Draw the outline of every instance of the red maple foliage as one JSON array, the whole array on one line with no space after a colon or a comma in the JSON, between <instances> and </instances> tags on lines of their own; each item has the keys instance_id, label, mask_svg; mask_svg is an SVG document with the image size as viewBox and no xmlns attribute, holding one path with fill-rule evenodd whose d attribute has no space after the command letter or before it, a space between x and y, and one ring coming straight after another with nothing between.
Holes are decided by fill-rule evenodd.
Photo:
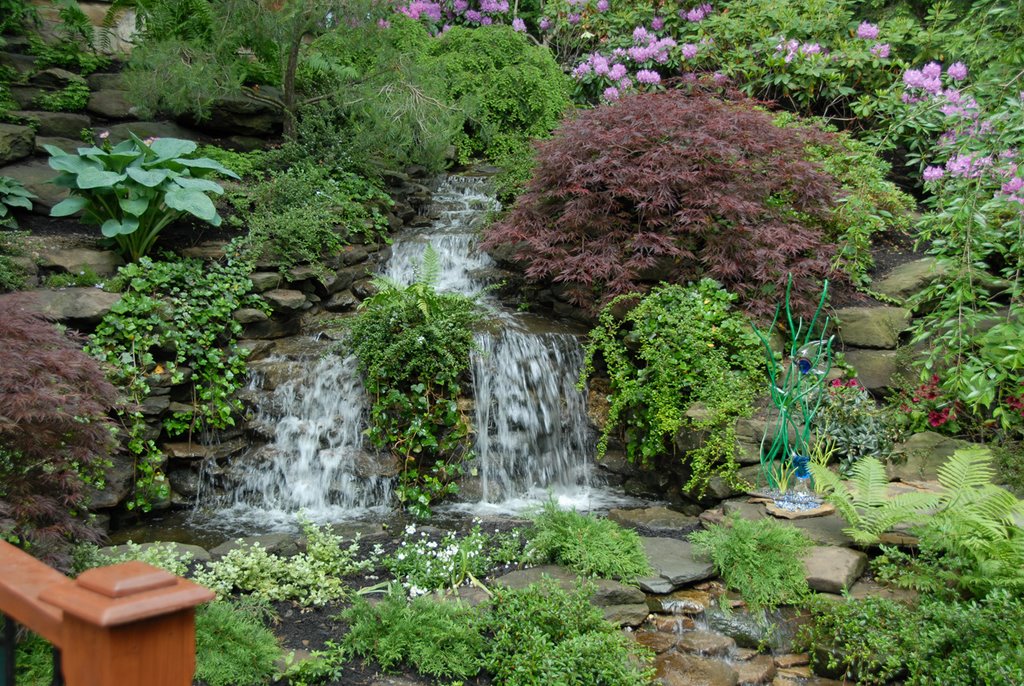
<instances>
[{"instance_id":1,"label":"red maple foliage","mask_svg":"<svg viewBox=\"0 0 1024 686\"><path fill-rule=\"evenodd\" d=\"M773 126L770 115L743 98L722 98L696 87L686 90L634 95L616 104L585 111L564 123L551 140L538 143L537 169L526 190L506 216L487 229L483 246L489 250L512 246L514 258L530 281L562 283L572 301L592 311L617 294L647 290L657 280L683 283L710 276L738 295L742 304L754 315L769 314L783 298L789 273L793 276L795 306L809 308L825 277L830 276L830 259L835 249L822 235L821 226L831 213L837 188L834 180L817 165L804 159L806 145L827 135L817 131Z\"/></svg>"},{"instance_id":2,"label":"red maple foliage","mask_svg":"<svg viewBox=\"0 0 1024 686\"><path fill-rule=\"evenodd\" d=\"M0 536L18 544L45 561L63 567L71 542L98 540L98 532L87 523L84 476L95 470L116 445L107 414L118 399L118 391L109 383L97 361L85 354L72 338L39 314L29 294L0 295Z\"/></svg>"}]
</instances>

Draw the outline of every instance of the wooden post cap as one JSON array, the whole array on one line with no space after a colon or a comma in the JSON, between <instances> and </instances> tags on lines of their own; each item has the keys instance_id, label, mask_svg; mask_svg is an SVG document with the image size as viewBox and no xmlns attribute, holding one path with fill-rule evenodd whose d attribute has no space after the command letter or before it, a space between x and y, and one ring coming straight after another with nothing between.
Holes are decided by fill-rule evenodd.
<instances>
[{"instance_id":1,"label":"wooden post cap","mask_svg":"<svg viewBox=\"0 0 1024 686\"><path fill-rule=\"evenodd\" d=\"M112 627L174 613L212 600L215 594L209 589L142 562L132 561L116 565L88 570L80 575L74 582L49 588L40 595L40 599L90 624L100 627Z\"/></svg>"}]
</instances>

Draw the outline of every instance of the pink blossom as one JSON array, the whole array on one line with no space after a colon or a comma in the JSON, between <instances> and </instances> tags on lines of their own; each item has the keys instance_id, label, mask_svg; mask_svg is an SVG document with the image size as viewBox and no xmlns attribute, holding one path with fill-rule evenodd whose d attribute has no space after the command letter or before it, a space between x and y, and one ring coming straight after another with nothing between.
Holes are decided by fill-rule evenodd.
<instances>
[{"instance_id":1,"label":"pink blossom","mask_svg":"<svg viewBox=\"0 0 1024 686\"><path fill-rule=\"evenodd\" d=\"M632 36L635 44L640 45L644 43L648 38L648 33L646 29L641 26L637 26L634 30Z\"/></svg>"},{"instance_id":2,"label":"pink blossom","mask_svg":"<svg viewBox=\"0 0 1024 686\"><path fill-rule=\"evenodd\" d=\"M961 62L956 62L948 68L947 72L950 78L954 81L961 81L967 77L968 71L967 67Z\"/></svg>"},{"instance_id":3,"label":"pink blossom","mask_svg":"<svg viewBox=\"0 0 1024 686\"><path fill-rule=\"evenodd\" d=\"M567 18L567 22L571 25L575 25L579 24L582 16L578 13L570 13Z\"/></svg>"},{"instance_id":4,"label":"pink blossom","mask_svg":"<svg viewBox=\"0 0 1024 686\"><path fill-rule=\"evenodd\" d=\"M100 132L97 137L101 140L105 140L110 136L110 132L107 130L103 130L105 131Z\"/></svg>"},{"instance_id":5,"label":"pink blossom","mask_svg":"<svg viewBox=\"0 0 1024 686\"><path fill-rule=\"evenodd\" d=\"M609 78L614 81L618 81L624 78L627 73L627 69L622 63L616 63L611 65L608 74Z\"/></svg>"},{"instance_id":6,"label":"pink blossom","mask_svg":"<svg viewBox=\"0 0 1024 686\"><path fill-rule=\"evenodd\" d=\"M454 9L457 14L461 14L465 12L469 7L468 0L455 0L454 5Z\"/></svg>"},{"instance_id":7,"label":"pink blossom","mask_svg":"<svg viewBox=\"0 0 1024 686\"><path fill-rule=\"evenodd\" d=\"M661 31L664 27L664 20L660 17L655 16L652 21L651 26L652 30L657 31Z\"/></svg>"},{"instance_id":8,"label":"pink blossom","mask_svg":"<svg viewBox=\"0 0 1024 686\"><path fill-rule=\"evenodd\" d=\"M610 9L610 4L608 0L598 0L596 5L596 9L600 12L606 12ZM616 96L617 98L617 91Z\"/></svg>"},{"instance_id":9,"label":"pink blossom","mask_svg":"<svg viewBox=\"0 0 1024 686\"><path fill-rule=\"evenodd\" d=\"M923 173L923 179L927 182L935 181L941 178L946 174L942 167L936 166L927 166Z\"/></svg>"},{"instance_id":10,"label":"pink blossom","mask_svg":"<svg viewBox=\"0 0 1024 686\"><path fill-rule=\"evenodd\" d=\"M489 16L483 16L480 21L481 25L486 26L490 26L493 22L493 18Z\"/></svg>"},{"instance_id":11,"label":"pink blossom","mask_svg":"<svg viewBox=\"0 0 1024 686\"><path fill-rule=\"evenodd\" d=\"M942 72L942 68L940 64L934 61L925 65L921 70L921 72L926 79L937 79L941 77Z\"/></svg>"},{"instance_id":12,"label":"pink blossom","mask_svg":"<svg viewBox=\"0 0 1024 686\"><path fill-rule=\"evenodd\" d=\"M1002 185L1001 189L1004 194L1010 195L1015 194L1024 189L1024 178L1014 176L1006 183Z\"/></svg>"},{"instance_id":13,"label":"pink blossom","mask_svg":"<svg viewBox=\"0 0 1024 686\"><path fill-rule=\"evenodd\" d=\"M550 28L551 24L551 20L547 17L542 17L538 24L541 31L546 31Z\"/></svg>"},{"instance_id":14,"label":"pink blossom","mask_svg":"<svg viewBox=\"0 0 1024 686\"><path fill-rule=\"evenodd\" d=\"M698 52L698 46L694 44L686 43L681 48L681 54L684 59L693 59L697 56Z\"/></svg>"},{"instance_id":15,"label":"pink blossom","mask_svg":"<svg viewBox=\"0 0 1024 686\"><path fill-rule=\"evenodd\" d=\"M636 75L637 82L654 85L660 83L661 78L657 71L650 70L639 70Z\"/></svg>"},{"instance_id":16,"label":"pink blossom","mask_svg":"<svg viewBox=\"0 0 1024 686\"><path fill-rule=\"evenodd\" d=\"M887 59L890 54L890 44L885 44L877 43L870 48L870 53L874 56L881 59Z\"/></svg>"},{"instance_id":17,"label":"pink blossom","mask_svg":"<svg viewBox=\"0 0 1024 686\"><path fill-rule=\"evenodd\" d=\"M603 92L603 96L606 100L610 101L614 101L620 99L620 94L618 89L614 87L607 87Z\"/></svg>"},{"instance_id":18,"label":"pink blossom","mask_svg":"<svg viewBox=\"0 0 1024 686\"><path fill-rule=\"evenodd\" d=\"M514 31L519 32L526 32L526 26L524 20L518 17L512 20L512 27Z\"/></svg>"},{"instance_id":19,"label":"pink blossom","mask_svg":"<svg viewBox=\"0 0 1024 686\"><path fill-rule=\"evenodd\" d=\"M877 26L866 21L863 21L858 27L856 36L861 39L872 40L877 38L879 34L879 30Z\"/></svg>"},{"instance_id":20,"label":"pink blossom","mask_svg":"<svg viewBox=\"0 0 1024 686\"><path fill-rule=\"evenodd\" d=\"M391 25L389 21L383 18L380 18L377 23L378 27L383 28L381 29L386 29L390 28Z\"/></svg>"}]
</instances>

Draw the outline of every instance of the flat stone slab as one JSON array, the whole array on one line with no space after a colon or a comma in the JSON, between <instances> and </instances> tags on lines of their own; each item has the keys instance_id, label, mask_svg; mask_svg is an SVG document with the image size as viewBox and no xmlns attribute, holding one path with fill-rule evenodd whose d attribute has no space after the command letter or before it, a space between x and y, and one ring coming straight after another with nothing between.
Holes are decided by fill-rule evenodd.
<instances>
[{"instance_id":1,"label":"flat stone slab","mask_svg":"<svg viewBox=\"0 0 1024 686\"><path fill-rule=\"evenodd\" d=\"M549 578L557 582L560 587L569 591L573 590L581 578L567 568L557 565L542 565L526 569L515 570L496 579L494 583L514 589L520 589L540 582L545 578ZM596 587L596 591L591 597L592 604L601 607L609 607L619 605L632 605L643 604L645 617L647 613L646 597L640 589L610 579L593 579L588 581Z\"/></svg>"},{"instance_id":2,"label":"flat stone slab","mask_svg":"<svg viewBox=\"0 0 1024 686\"><path fill-rule=\"evenodd\" d=\"M649 614L646 603L632 604L613 605L601 607L604 619L620 627L636 627L642 624L647 618Z\"/></svg>"},{"instance_id":3,"label":"flat stone slab","mask_svg":"<svg viewBox=\"0 0 1024 686\"><path fill-rule=\"evenodd\" d=\"M899 307L848 307L836 309L835 314L836 321L843 344L857 347L881 349L895 349L899 343L899 336L909 325L910 313L907 309Z\"/></svg>"},{"instance_id":4,"label":"flat stone slab","mask_svg":"<svg viewBox=\"0 0 1024 686\"><path fill-rule=\"evenodd\" d=\"M957 450L975 447L982 448L986 446L973 444L969 442L929 431L915 434L905 441L894 446L893 451L896 461L886 465L887 474L891 480L910 481L918 481L937 480L938 470Z\"/></svg>"},{"instance_id":5,"label":"flat stone slab","mask_svg":"<svg viewBox=\"0 0 1024 686\"><path fill-rule=\"evenodd\" d=\"M670 538L644 537L641 540L654 573L651 577L638 580L640 587L646 591L654 593L668 593L685 585L713 577L715 573L714 566L711 562L698 559L694 556L693 547L689 542Z\"/></svg>"},{"instance_id":6,"label":"flat stone slab","mask_svg":"<svg viewBox=\"0 0 1024 686\"><path fill-rule=\"evenodd\" d=\"M655 665L658 677L664 686L738 686L738 675L735 669L721 661L672 652L660 655L656 658Z\"/></svg>"},{"instance_id":7,"label":"flat stone slab","mask_svg":"<svg viewBox=\"0 0 1024 686\"><path fill-rule=\"evenodd\" d=\"M771 655L758 655L748 660L733 663L733 668L737 671L739 684L743 686L757 686L770 683L778 672Z\"/></svg>"},{"instance_id":8,"label":"flat stone slab","mask_svg":"<svg viewBox=\"0 0 1024 686\"><path fill-rule=\"evenodd\" d=\"M241 548L250 549L254 544L258 544L270 553L287 557L298 553L298 547L295 535L281 533L241 537L227 541L210 550L209 555L214 559L220 559L232 551Z\"/></svg>"},{"instance_id":9,"label":"flat stone slab","mask_svg":"<svg viewBox=\"0 0 1024 686\"><path fill-rule=\"evenodd\" d=\"M296 311L304 309L308 306L306 295L300 291L288 289L274 289L262 293L263 297L271 306L274 310L281 311Z\"/></svg>"},{"instance_id":10,"label":"flat stone slab","mask_svg":"<svg viewBox=\"0 0 1024 686\"><path fill-rule=\"evenodd\" d=\"M677 649L683 652L698 655L712 657L727 657L736 646L736 642L733 638L717 632L697 629L693 631L682 633L677 644Z\"/></svg>"},{"instance_id":11,"label":"flat stone slab","mask_svg":"<svg viewBox=\"0 0 1024 686\"><path fill-rule=\"evenodd\" d=\"M56 249L45 250L40 253L40 266L59 269L71 273L76 273L89 270L98 276L112 276L124 262L120 255L112 251L106 250L95 250L80 248Z\"/></svg>"},{"instance_id":12,"label":"flat stone slab","mask_svg":"<svg viewBox=\"0 0 1024 686\"><path fill-rule=\"evenodd\" d=\"M26 189L36 195L32 200L34 214L48 215L51 207L68 197L68 190L54 185L49 182L57 176L57 172L52 169L44 159L33 159L0 167L0 176L9 176L21 182Z\"/></svg>"},{"instance_id":13,"label":"flat stone slab","mask_svg":"<svg viewBox=\"0 0 1024 686\"><path fill-rule=\"evenodd\" d=\"M803 558L806 578L809 586L816 591L828 593L841 593L850 588L863 573L867 565L867 556L862 552L835 546L815 546L807 551Z\"/></svg>"},{"instance_id":14,"label":"flat stone slab","mask_svg":"<svg viewBox=\"0 0 1024 686\"><path fill-rule=\"evenodd\" d=\"M655 537L679 535L689 533L702 527L698 518L689 516L662 506L633 509L611 509L607 518L623 526L643 532Z\"/></svg>"},{"instance_id":15,"label":"flat stone slab","mask_svg":"<svg viewBox=\"0 0 1024 686\"><path fill-rule=\"evenodd\" d=\"M857 379L867 391L879 392L889 388L893 385L893 379L909 379L912 373L909 366L899 357L896 350L847 349L844 353L846 362L855 370Z\"/></svg>"},{"instance_id":16,"label":"flat stone slab","mask_svg":"<svg viewBox=\"0 0 1024 686\"><path fill-rule=\"evenodd\" d=\"M795 527L802 530L812 541L820 545L851 546L855 543L852 538L843 531L849 524L838 514L832 514L821 517L794 520L790 522Z\"/></svg>"},{"instance_id":17,"label":"flat stone slab","mask_svg":"<svg viewBox=\"0 0 1024 686\"><path fill-rule=\"evenodd\" d=\"M61 322L94 324L99 322L121 298L121 294L109 293L93 287L80 287L82 288L44 289L33 292L41 312L45 315Z\"/></svg>"},{"instance_id":18,"label":"flat stone slab","mask_svg":"<svg viewBox=\"0 0 1024 686\"><path fill-rule=\"evenodd\" d=\"M887 296L900 300L904 300L918 293L933 282L946 276L948 270L942 269L935 257L926 257L897 266L885 274L881 279L875 280L872 284L872 289Z\"/></svg>"}]
</instances>

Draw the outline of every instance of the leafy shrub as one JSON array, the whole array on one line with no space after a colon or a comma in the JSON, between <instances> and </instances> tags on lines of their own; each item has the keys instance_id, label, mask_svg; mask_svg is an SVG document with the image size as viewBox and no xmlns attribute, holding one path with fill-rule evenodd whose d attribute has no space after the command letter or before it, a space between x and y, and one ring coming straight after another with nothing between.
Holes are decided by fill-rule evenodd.
<instances>
[{"instance_id":1,"label":"leafy shrub","mask_svg":"<svg viewBox=\"0 0 1024 686\"><path fill-rule=\"evenodd\" d=\"M728 587L739 592L750 607L756 610L771 610L782 604L792 603L806 597L808 590L801 556L812 544L803 532L791 525L778 522L770 517L753 522L736 515L732 517L724 524L711 526L690 536L691 541L697 549L710 558Z\"/></svg>"},{"instance_id":2,"label":"leafy shrub","mask_svg":"<svg viewBox=\"0 0 1024 686\"><path fill-rule=\"evenodd\" d=\"M270 152L263 150L255 150L243 152L223 148L213 145L204 144L199 146L196 152L196 156L213 160L225 168L230 169L242 179L250 179L259 180L263 178L268 170Z\"/></svg>"},{"instance_id":3,"label":"leafy shrub","mask_svg":"<svg viewBox=\"0 0 1024 686\"><path fill-rule=\"evenodd\" d=\"M372 565L370 560L355 561L359 548L357 539L346 547L341 538L331 533L328 527L321 527L305 520L300 520L306 543L306 552L287 558L270 553L259 543L234 548L219 560L208 563L206 568L198 570L194 576L196 581L214 591L222 598L236 591L248 593L258 599L271 601L294 600L303 605L319 605L348 596L348 589L342 578Z\"/></svg>"},{"instance_id":4,"label":"leafy shrub","mask_svg":"<svg viewBox=\"0 0 1024 686\"><path fill-rule=\"evenodd\" d=\"M364 178L350 172L338 172L331 174L325 169L308 162L273 175L243 195L238 203L243 209L243 216L240 220L250 231L237 245L245 258L251 260L272 257L284 272L300 264L309 264L319 271L326 272L324 261L338 254L344 246L353 243L370 243L386 239L387 222L382 210L392 202L380 189Z\"/></svg>"},{"instance_id":5,"label":"leafy shrub","mask_svg":"<svg viewBox=\"0 0 1024 686\"><path fill-rule=\"evenodd\" d=\"M489 535L481 531L478 523L466 534L461 536L451 531L439 540L431 540L423 530L418 533L414 524L405 528L401 542L394 552L383 559L383 564L412 598L440 589L453 588L480 578L493 569L496 564L515 562L519 560L522 549L519 532L515 531L504 534Z\"/></svg>"},{"instance_id":6,"label":"leafy shrub","mask_svg":"<svg viewBox=\"0 0 1024 686\"><path fill-rule=\"evenodd\" d=\"M17 290L23 287L25 283L25 273L23 268L11 258L23 255L23 251L19 243L20 239L28 234L24 232L0 231L0 293Z\"/></svg>"},{"instance_id":7,"label":"leafy shrub","mask_svg":"<svg viewBox=\"0 0 1024 686\"><path fill-rule=\"evenodd\" d=\"M614 578L629 583L652 572L638 534L610 520L559 509L557 504L549 500L534 518L534 530L530 533L526 553L527 559L539 563L551 562L563 565L583 577Z\"/></svg>"},{"instance_id":8,"label":"leafy shrub","mask_svg":"<svg viewBox=\"0 0 1024 686\"><path fill-rule=\"evenodd\" d=\"M687 489L702 494L709 478L716 473L734 483L736 479L734 420L750 414L753 400L763 386L762 351L744 316L731 309L736 297L721 289L716 282L705 278L695 286L662 285L654 289L621 319L616 317L617 308L638 296L619 296L602 311L587 348L584 374L592 374L597 354L604 362L612 386L608 415L598 446L598 455L603 455L613 430L625 428L627 456L647 467L671 452L676 434L689 427L706 433L702 445L683 456L691 469ZM697 417L688 416L688 410L697 404L706 411Z\"/></svg>"},{"instance_id":9,"label":"leafy shrub","mask_svg":"<svg viewBox=\"0 0 1024 686\"><path fill-rule=\"evenodd\" d=\"M890 600L875 598L839 603L821 603L814 612L812 623L802 631L802 639L808 648L815 671L854 678L861 684L885 684L902 677L904 683L915 686L969 686L1019 683L1024 677L1024 642L1019 633L1008 629L1024 621L1024 602L1001 591L980 602L970 601L941 602L931 598L924 599L918 608L910 608Z\"/></svg>"},{"instance_id":10,"label":"leafy shrub","mask_svg":"<svg viewBox=\"0 0 1024 686\"><path fill-rule=\"evenodd\" d=\"M85 543L75 547L73 561L73 570L76 574L92 568L114 565L129 561L141 561L179 576L186 576L193 559L192 553L186 552L182 553L174 543L168 542L151 543L144 547L129 540L125 544L125 550L116 554L101 551L95 544Z\"/></svg>"},{"instance_id":11,"label":"leafy shrub","mask_svg":"<svg viewBox=\"0 0 1024 686\"><path fill-rule=\"evenodd\" d=\"M341 615L350 625L350 631L342 638L341 649L345 655L376 660L385 672L403 664L411 665L418 673L438 679L465 679L473 677L481 670L486 643L482 633L479 613L464 605L420 597L408 602L403 595L389 595L373 606L358 597L353 606Z\"/></svg>"},{"instance_id":12,"label":"leafy shrub","mask_svg":"<svg viewBox=\"0 0 1024 686\"><path fill-rule=\"evenodd\" d=\"M534 686L569 683L633 686L650 683L653 673L646 666L650 654L604 619L600 610L590 603L591 587L583 585L571 592L564 591L551 580L522 589L495 589L484 627L490 637L484 664L501 686Z\"/></svg>"},{"instance_id":13,"label":"leafy shrub","mask_svg":"<svg viewBox=\"0 0 1024 686\"><path fill-rule=\"evenodd\" d=\"M233 394L244 383L246 350L235 345L242 328L230 315L241 306L267 308L258 296L246 295L251 287L246 267L237 263L208 264L192 259L170 262L156 262L145 256L123 267L107 287L124 293L92 333L87 351L110 364L111 378L137 403L142 403L156 384L169 382L179 384L185 381L183 367L191 370L193 409L189 412L177 412L164 420L164 427L170 436L232 426L243 405ZM136 457L136 493L126 506L146 509L167 495L168 487L159 466L165 459L152 440L145 438L146 424L138 407L120 410L128 429L127 449Z\"/></svg>"},{"instance_id":14,"label":"leafy shrub","mask_svg":"<svg viewBox=\"0 0 1024 686\"><path fill-rule=\"evenodd\" d=\"M0 36L9 34L20 35L28 26L38 23L38 14L34 6L25 0L0 0Z\"/></svg>"},{"instance_id":15,"label":"leafy shrub","mask_svg":"<svg viewBox=\"0 0 1024 686\"><path fill-rule=\"evenodd\" d=\"M70 191L72 195L51 208L51 216L64 217L83 211L82 221L100 225L102 235L114 240L125 257L134 261L148 253L162 230L172 222L187 214L217 226L222 222L208 193L223 194L221 186L208 178L216 173L237 179L236 174L211 159L190 157L198 147L193 141L170 138L155 139L148 144L132 134L131 138L110 149L91 147L78 148L78 155L67 153L54 146L45 146L50 155L49 165L60 173L53 183Z\"/></svg>"},{"instance_id":16,"label":"leafy shrub","mask_svg":"<svg viewBox=\"0 0 1024 686\"><path fill-rule=\"evenodd\" d=\"M810 466L817 486L851 526L843 530L861 544L876 544L881 534L898 524L909 525L920 540L921 557L915 560L900 556L895 573L884 574L899 583L935 592L954 589L961 593L980 597L1000 588L1019 594L1024 590L1024 551L1021 529L1013 520L1024 512L1024 502L991 482L994 476L991 453L983 449L958 450L938 471L940 493L910 492L888 497L888 481L883 464L868 456L854 465L849 485L842 483L836 475L820 465Z\"/></svg>"},{"instance_id":17,"label":"leafy shrub","mask_svg":"<svg viewBox=\"0 0 1024 686\"><path fill-rule=\"evenodd\" d=\"M83 75L87 75L110 64L110 59L96 51L94 44L94 28L88 17L80 8L77 3L70 0L57 1L60 23L55 27L56 41L46 42L37 36L29 36L30 52L37 57L36 64L37 68L61 67L77 71ZM82 105L72 109L83 109L84 101Z\"/></svg>"},{"instance_id":18,"label":"leafy shrub","mask_svg":"<svg viewBox=\"0 0 1024 686\"><path fill-rule=\"evenodd\" d=\"M65 566L68 562L71 542L95 540L99 534L87 521L87 485L103 486L103 467L108 463L107 457L116 445L107 414L118 400L117 392L96 362L84 354L76 342L36 312L30 297L18 294L0 297L0 397L4 398L0 421L0 536L41 558Z\"/></svg>"},{"instance_id":19,"label":"leafy shrub","mask_svg":"<svg viewBox=\"0 0 1024 686\"><path fill-rule=\"evenodd\" d=\"M378 291L361 304L359 313L351 320L347 343L356 357L372 401L369 436L375 447L391 450L402 464L398 488L399 501L417 517L429 516L431 503L457 491L455 480L461 473L461 462L467 458L470 426L467 418L457 406L461 379L468 369L474 343L472 325L479 319L474 300L458 293L440 293L434 288L439 272L438 256L431 246L425 254L424 263L414 283L404 287L383 277L375 280Z\"/></svg>"},{"instance_id":20,"label":"leafy shrub","mask_svg":"<svg viewBox=\"0 0 1024 686\"><path fill-rule=\"evenodd\" d=\"M507 26L485 26L474 29L456 27L446 32L430 45L430 54L446 72L448 98L467 113L462 133L455 141L462 162L480 154L498 162L526 147L529 139L547 137L569 105L568 84L561 70L546 49L532 45L527 39Z\"/></svg>"},{"instance_id":21,"label":"leafy shrub","mask_svg":"<svg viewBox=\"0 0 1024 686\"><path fill-rule=\"evenodd\" d=\"M68 85L59 90L44 93L35 98L35 103L38 108L45 111L64 112L75 112L83 110L88 103L90 91L84 79L76 76Z\"/></svg>"},{"instance_id":22,"label":"leafy shrub","mask_svg":"<svg viewBox=\"0 0 1024 686\"><path fill-rule=\"evenodd\" d=\"M652 279L679 283L710 276L738 295L743 306L756 314L770 313L786 287L788 274L794 277L794 302L809 308L811 294L820 292L820 280L830 273L829 262L835 248L824 240L820 226L831 217L835 184L818 165L805 161L805 146L825 138L823 133L775 128L769 116L741 100L725 101L699 89L627 97L615 106L604 106L582 113L565 123L551 141L539 143L538 167L526 190L507 215L488 229L484 249L511 246L531 282L562 282L573 302L593 310L616 295L645 290Z\"/></svg>"},{"instance_id":23,"label":"leafy shrub","mask_svg":"<svg viewBox=\"0 0 1024 686\"><path fill-rule=\"evenodd\" d=\"M830 442L839 459L839 470L842 475L848 476L853 465L863 457L873 457L880 460L888 459L893 445L894 432L882 411L864 388L854 378L846 381L835 379L824 389L813 420L814 430L818 440Z\"/></svg>"},{"instance_id":24,"label":"leafy shrub","mask_svg":"<svg viewBox=\"0 0 1024 686\"><path fill-rule=\"evenodd\" d=\"M230 602L218 600L206 604L198 608L195 615L196 647L196 666L195 679L210 686L256 686L267 683L276 670L276 663L282 652L274 635L263 623L262 618L268 609L241 602Z\"/></svg>"},{"instance_id":25,"label":"leafy shrub","mask_svg":"<svg viewBox=\"0 0 1024 686\"><path fill-rule=\"evenodd\" d=\"M16 207L28 210L32 208L31 199L37 197L30 192L17 180L10 177L0 176L0 226L10 228L17 228L17 221L9 209Z\"/></svg>"}]
</instances>

